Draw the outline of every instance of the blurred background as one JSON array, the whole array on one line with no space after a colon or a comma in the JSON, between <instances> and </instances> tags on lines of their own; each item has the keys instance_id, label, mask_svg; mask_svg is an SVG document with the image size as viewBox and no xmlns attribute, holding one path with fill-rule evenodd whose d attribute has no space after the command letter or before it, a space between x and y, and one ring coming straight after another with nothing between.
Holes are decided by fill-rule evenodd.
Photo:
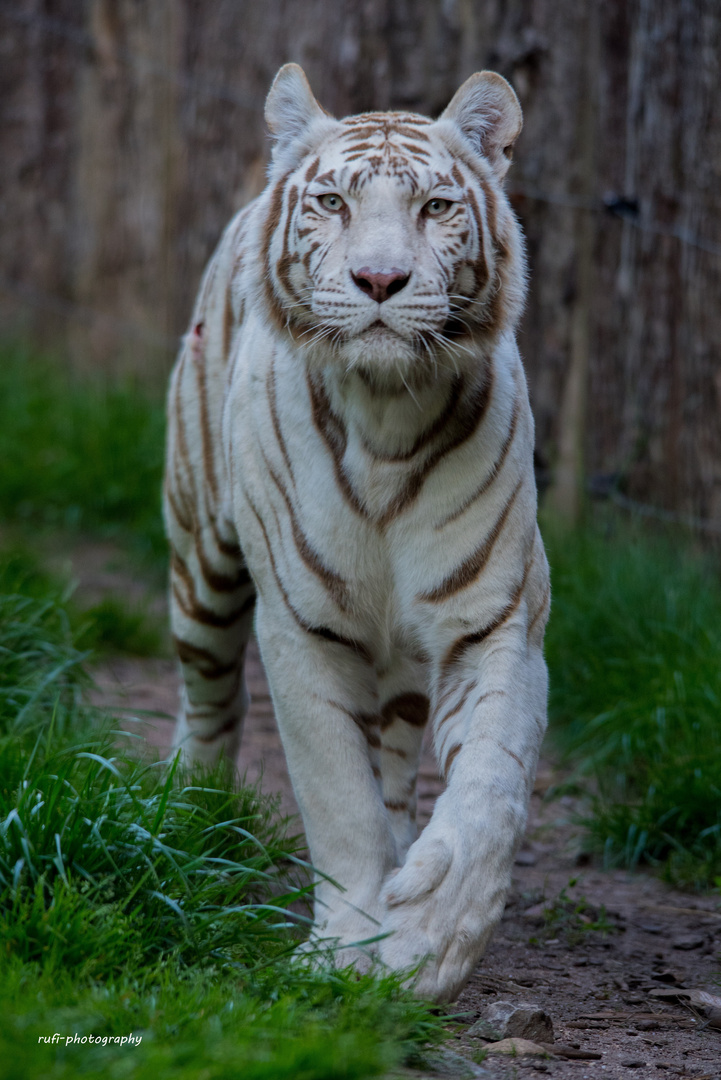
<instances>
[{"instance_id":1,"label":"blurred background","mask_svg":"<svg viewBox=\"0 0 721 1080\"><path fill-rule=\"evenodd\" d=\"M165 381L206 260L232 214L262 188L269 147L263 124L263 99L280 64L300 62L322 104L337 114L398 107L436 115L472 71L492 67L511 81L521 101L526 121L507 186L528 238L532 288L520 336L536 420L539 475L554 486L550 498L565 516L577 517L579 492L642 504L641 513L682 518L702 534L721 534L721 303L721 115L715 107L720 87L721 6L710 0L266 0L1 0L0 7L0 314L5 330L61 358L72 370L134 376L157 390Z\"/></svg>"},{"instance_id":2,"label":"blurred background","mask_svg":"<svg viewBox=\"0 0 721 1080\"><path fill-rule=\"evenodd\" d=\"M331 978L283 960L296 941L275 905L289 855L303 849L296 825L277 816L294 805L258 651L252 643L247 672L252 698L238 767L248 783L262 778L269 801L247 787L229 802L220 774L187 779L147 763L168 751L180 687L166 620L167 550L160 513L165 385L206 262L232 214L262 189L270 146L263 124L264 97L281 63L300 62L321 102L338 115L394 106L437 115L472 71L491 67L511 80L526 117L507 185L528 240L532 284L519 335L536 421L542 531L552 571L553 601L545 648L550 673L549 730L532 800L532 824L514 870L514 941L558 949L541 973L556 1022L579 1013L578 977L607 1006L643 1002L635 987L717 983L721 879L721 143L721 2L702 0L0 0L0 823L0 1074L4 1077L121 1076L134 1080L233 1076L346 1078L379 1075L443 1035L442 1023L382 983ZM714 1033L699 1023L703 1065L673 1021L662 1044L676 1074L716 1076ZM55 1047L39 1042L52 1031L127 1031L152 1035L120 1061L114 1048ZM441 785L429 754L421 769L420 816L426 820ZM668 884L701 892L712 926L681 895L669 906ZM633 932L599 942L623 909L633 913ZM605 952L603 966L578 966L583 937ZM593 908L578 891L584 866L595 876ZM644 876L596 875L597 869L641 869ZM532 938L526 915L545 904ZM499 941L505 981L511 938Z\"/></svg>"}]
</instances>

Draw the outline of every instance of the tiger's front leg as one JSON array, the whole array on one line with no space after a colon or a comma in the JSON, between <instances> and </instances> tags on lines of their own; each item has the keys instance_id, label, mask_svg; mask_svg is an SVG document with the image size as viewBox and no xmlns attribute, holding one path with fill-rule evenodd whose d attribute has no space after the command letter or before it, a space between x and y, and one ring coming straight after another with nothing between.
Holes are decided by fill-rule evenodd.
<instances>
[{"instance_id":1,"label":"tiger's front leg","mask_svg":"<svg viewBox=\"0 0 721 1080\"><path fill-rule=\"evenodd\" d=\"M403 867L390 875L382 894L386 907L383 930L391 935L381 943L381 957L392 969L408 969L425 960L414 989L419 995L441 1001L454 999L470 976L502 914L516 850L523 834L539 751L546 724L547 675L540 642L535 634L528 638L528 620L521 611L494 628L458 639L439 662L433 721L435 750L449 787L437 800L431 822L409 850Z\"/></svg>"},{"instance_id":2,"label":"tiger's front leg","mask_svg":"<svg viewBox=\"0 0 721 1080\"><path fill-rule=\"evenodd\" d=\"M313 866L319 871L315 893L315 938L336 939L346 946L375 937L380 931L382 909L379 898L383 882L397 862L395 837L383 799L378 758L380 746L377 685L370 658L363 654L363 647L333 636L325 637L321 628L305 628L291 610L258 603L256 631L294 791L301 812ZM362 959L357 950L342 950L335 958L340 965Z\"/></svg>"}]
</instances>

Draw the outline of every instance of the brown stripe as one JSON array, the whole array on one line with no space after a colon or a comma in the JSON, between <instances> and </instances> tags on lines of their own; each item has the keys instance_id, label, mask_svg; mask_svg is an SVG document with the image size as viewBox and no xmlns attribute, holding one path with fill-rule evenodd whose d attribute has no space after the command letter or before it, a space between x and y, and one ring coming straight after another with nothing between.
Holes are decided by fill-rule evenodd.
<instances>
[{"instance_id":1,"label":"brown stripe","mask_svg":"<svg viewBox=\"0 0 721 1080\"><path fill-rule=\"evenodd\" d=\"M369 517L368 512L356 495L345 472L343 461L347 444L347 434L342 424L332 411L325 389L320 382L312 377L309 371L306 376L311 406L311 415L314 426L325 443L332 457L335 475L340 491L353 510L365 519Z\"/></svg>"},{"instance_id":2,"label":"brown stripe","mask_svg":"<svg viewBox=\"0 0 721 1080\"><path fill-rule=\"evenodd\" d=\"M527 632L527 640L530 640L533 631L540 618L548 609L550 598L550 585L547 584L543 596L542 601L537 612L533 617L529 625Z\"/></svg>"},{"instance_id":3,"label":"brown stripe","mask_svg":"<svg viewBox=\"0 0 721 1080\"><path fill-rule=\"evenodd\" d=\"M378 460L388 462L397 462L408 461L413 457L430 442L445 428L453 414L456 410L460 399L464 383L463 376L456 376L453 380L448 398L444 407L434 422L418 436L409 450L396 453L384 453L376 451L364 437L363 442L364 449ZM360 368L358 374L363 378Z\"/></svg>"},{"instance_id":4,"label":"brown stripe","mask_svg":"<svg viewBox=\"0 0 721 1080\"><path fill-rule=\"evenodd\" d=\"M310 164L305 174L305 180L308 184L317 174L320 163L320 158L316 157Z\"/></svg>"},{"instance_id":5,"label":"brown stripe","mask_svg":"<svg viewBox=\"0 0 721 1080\"><path fill-rule=\"evenodd\" d=\"M479 245L478 256L472 265L474 276L474 286L476 294L480 293L488 283L489 277L489 272L484 249L484 228L482 216L475 196L471 188L467 188L467 196L471 211L476 223L478 244Z\"/></svg>"},{"instance_id":6,"label":"brown stripe","mask_svg":"<svg viewBox=\"0 0 721 1080\"><path fill-rule=\"evenodd\" d=\"M204 649L173 635L173 640L176 651L181 663L192 665L203 678L210 680L218 680L234 672L238 663L235 659L231 662L224 664L208 650Z\"/></svg>"},{"instance_id":7,"label":"brown stripe","mask_svg":"<svg viewBox=\"0 0 721 1080\"><path fill-rule=\"evenodd\" d=\"M484 194L486 209L486 214L489 231L494 247L498 244L497 230L498 220L498 200L495 192L485 176L479 175L479 182Z\"/></svg>"},{"instance_id":8,"label":"brown stripe","mask_svg":"<svg viewBox=\"0 0 721 1080\"><path fill-rule=\"evenodd\" d=\"M183 404L180 397L180 383L185 374L185 364L183 360L179 370L177 379L174 386L174 402L175 430L177 446L180 462L186 475L186 479L193 503L197 503L195 484L195 478L187 440L187 436Z\"/></svg>"},{"instance_id":9,"label":"brown stripe","mask_svg":"<svg viewBox=\"0 0 721 1080\"><path fill-rule=\"evenodd\" d=\"M203 358L193 353L194 365L198 389L198 398L200 418L202 454L202 460L205 479L209 486L214 502L218 502L218 487L215 466L213 440L211 436L208 399L207 374Z\"/></svg>"},{"instance_id":10,"label":"brown stripe","mask_svg":"<svg viewBox=\"0 0 721 1080\"><path fill-rule=\"evenodd\" d=\"M473 503L487 492L495 481L500 472L515 437L520 410L519 397L515 401L509 430L498 457L482 484L459 508L445 518L434 527L439 530L462 515Z\"/></svg>"},{"instance_id":11,"label":"brown stripe","mask_svg":"<svg viewBox=\"0 0 721 1080\"><path fill-rule=\"evenodd\" d=\"M430 140L428 135L414 126L412 127L398 120L393 120L388 126L389 131L398 136L414 139L428 143ZM415 117L413 121L415 125Z\"/></svg>"},{"instance_id":12,"label":"brown stripe","mask_svg":"<svg viewBox=\"0 0 721 1080\"><path fill-rule=\"evenodd\" d=\"M326 567L314 549L301 529L297 519L295 509L282 482L268 460L265 451L261 448L261 453L267 470L285 503L288 513L294 542L299 555L306 566L321 582L338 606L344 611L348 609L348 588L346 583L340 575Z\"/></svg>"},{"instance_id":13,"label":"brown stripe","mask_svg":"<svg viewBox=\"0 0 721 1080\"><path fill-rule=\"evenodd\" d=\"M327 183L331 185L335 184L336 181L335 176L335 171L331 169L327 171L323 174L317 177L317 183L322 184Z\"/></svg>"},{"instance_id":14,"label":"brown stripe","mask_svg":"<svg viewBox=\"0 0 721 1080\"><path fill-rule=\"evenodd\" d=\"M298 187L292 186L289 190L283 241L282 253L276 264L276 272L279 280L286 293L294 299L298 300L289 278L290 269L298 260L297 256L291 253L289 249L289 235L293 220L293 214L298 201Z\"/></svg>"},{"instance_id":15,"label":"brown stripe","mask_svg":"<svg viewBox=\"0 0 721 1080\"><path fill-rule=\"evenodd\" d=\"M277 395L274 356L266 378L266 387L272 423L277 442L292 483L295 487L295 480L290 458L281 427L277 406Z\"/></svg>"},{"instance_id":16,"label":"brown stripe","mask_svg":"<svg viewBox=\"0 0 721 1080\"><path fill-rule=\"evenodd\" d=\"M381 742L377 727L377 722L371 723L368 717L354 716L354 720L364 733L370 747L374 749L380 749Z\"/></svg>"},{"instance_id":17,"label":"brown stripe","mask_svg":"<svg viewBox=\"0 0 721 1080\"><path fill-rule=\"evenodd\" d=\"M221 726L210 735L194 735L196 741L206 745L212 743L223 735L228 734L235 730L239 723L239 718L236 716L231 716L226 719Z\"/></svg>"},{"instance_id":18,"label":"brown stripe","mask_svg":"<svg viewBox=\"0 0 721 1080\"><path fill-rule=\"evenodd\" d=\"M232 297L230 285L225 290L223 321L223 329L222 346L224 359L227 359L230 347L234 316L232 302Z\"/></svg>"},{"instance_id":19,"label":"brown stripe","mask_svg":"<svg viewBox=\"0 0 721 1080\"><path fill-rule=\"evenodd\" d=\"M529 571L533 563L532 558L525 570L521 581L514 591L508 602L498 615L485 627L473 633L459 638L449 649L441 664L442 676L446 678L451 668L456 665L468 649L482 642L501 627L517 608L520 602L526 583Z\"/></svg>"},{"instance_id":20,"label":"brown stripe","mask_svg":"<svg viewBox=\"0 0 721 1080\"><path fill-rule=\"evenodd\" d=\"M390 700L382 707L380 725L383 732L398 718L413 727L422 728L427 724L430 704L428 699L425 695L415 692L409 692L398 695Z\"/></svg>"},{"instance_id":21,"label":"brown stripe","mask_svg":"<svg viewBox=\"0 0 721 1080\"><path fill-rule=\"evenodd\" d=\"M216 592L232 592L250 583L250 575L245 566L241 566L233 577L215 569L209 561L202 542L202 531L200 525L196 521L194 531L195 549L201 573L206 583Z\"/></svg>"},{"instance_id":22,"label":"brown stripe","mask_svg":"<svg viewBox=\"0 0 721 1080\"><path fill-rule=\"evenodd\" d=\"M467 186L465 178L457 163L455 161L452 166L451 175L452 177L458 185L465 188Z\"/></svg>"},{"instance_id":23,"label":"brown stripe","mask_svg":"<svg viewBox=\"0 0 721 1080\"><path fill-rule=\"evenodd\" d=\"M384 798L384 805L389 811L396 812L403 812L408 810L408 801L399 801L385 800Z\"/></svg>"},{"instance_id":24,"label":"brown stripe","mask_svg":"<svg viewBox=\"0 0 721 1080\"><path fill-rule=\"evenodd\" d=\"M185 507L184 523L179 515L180 508L168 490L168 494L174 513L187 532L192 530L186 526L191 525L195 540L202 571L209 584L218 591L226 591L243 583L214 571L208 562L203 549L201 527L197 519L198 503L198 495L187 440L184 417L179 406L175 411L177 442L180 459L185 471L187 483L190 488L190 498L192 506L188 507L188 500L182 489L182 485L178 483L179 492ZM210 505L207 486L204 490L204 502L218 548L225 556L238 557L240 553L239 547L221 538L216 527L214 508ZM210 437L203 424L202 430L203 452L205 457L206 442ZM250 580L246 572L246 583ZM205 421L207 426L207 415Z\"/></svg>"},{"instance_id":25,"label":"brown stripe","mask_svg":"<svg viewBox=\"0 0 721 1080\"><path fill-rule=\"evenodd\" d=\"M279 328L283 329L287 328L287 317L273 289L270 262L270 247L274 233L280 222L285 186L290 175L290 170L278 181L271 194L269 210L263 225L261 248L263 258L265 293L269 309Z\"/></svg>"},{"instance_id":26,"label":"brown stripe","mask_svg":"<svg viewBox=\"0 0 721 1080\"><path fill-rule=\"evenodd\" d=\"M527 772L526 767L520 757L504 745L499 742L498 741L497 745L518 764L524 773L525 774Z\"/></svg>"},{"instance_id":27,"label":"brown stripe","mask_svg":"<svg viewBox=\"0 0 721 1080\"><path fill-rule=\"evenodd\" d=\"M328 699L328 704L339 711L352 720L361 730L372 748L376 749L380 748L381 744L380 737L378 732L379 724L379 718L377 715L358 713L348 709L337 701L332 699Z\"/></svg>"},{"instance_id":28,"label":"brown stripe","mask_svg":"<svg viewBox=\"0 0 721 1080\"><path fill-rule=\"evenodd\" d=\"M213 534L214 541L219 551L226 557L239 559L242 558L242 552L237 540L227 540L220 534L215 516L209 513L208 516Z\"/></svg>"},{"instance_id":29,"label":"brown stripe","mask_svg":"<svg viewBox=\"0 0 721 1080\"><path fill-rule=\"evenodd\" d=\"M374 143L364 142L362 141L343 148L343 155L346 156L349 154L357 154L369 150L378 149Z\"/></svg>"},{"instance_id":30,"label":"brown stripe","mask_svg":"<svg viewBox=\"0 0 721 1080\"><path fill-rule=\"evenodd\" d=\"M455 743L452 747L447 755L443 771L445 781L447 782L451 769L456 757L462 748L462 743Z\"/></svg>"},{"instance_id":31,"label":"brown stripe","mask_svg":"<svg viewBox=\"0 0 721 1080\"><path fill-rule=\"evenodd\" d=\"M502 531L525 479L522 475L491 530L481 545L433 590L418 595L417 599L422 602L436 603L441 602L470 585L479 577L490 559L494 546Z\"/></svg>"},{"instance_id":32,"label":"brown stripe","mask_svg":"<svg viewBox=\"0 0 721 1080\"><path fill-rule=\"evenodd\" d=\"M433 452L422 466L412 474L403 490L389 505L378 521L381 526L386 524L410 506L418 496L427 477L442 459L472 437L480 425L492 396L493 380L493 368L490 361L484 373L483 383L470 394L467 408L460 419L456 433L446 444Z\"/></svg>"},{"instance_id":33,"label":"brown stripe","mask_svg":"<svg viewBox=\"0 0 721 1080\"><path fill-rule=\"evenodd\" d=\"M402 759L407 759L408 756L406 751L401 748L389 746L383 743L381 746L382 751L396 756Z\"/></svg>"},{"instance_id":34,"label":"brown stripe","mask_svg":"<svg viewBox=\"0 0 721 1080\"><path fill-rule=\"evenodd\" d=\"M242 667L245 650L244 645L239 651L237 662L235 677L230 691L221 698L217 700L205 701L194 706L191 704L190 708L185 711L189 718L192 714L196 716L204 709L222 710L230 706L234 701L237 695L243 671Z\"/></svg>"},{"instance_id":35,"label":"brown stripe","mask_svg":"<svg viewBox=\"0 0 721 1080\"><path fill-rule=\"evenodd\" d=\"M503 321L504 305L504 298L507 288L507 283L505 279L507 261L509 253L505 246L499 249L496 262L495 283L491 290L485 311L481 319L476 324L480 330L488 332L497 332Z\"/></svg>"},{"instance_id":36,"label":"brown stripe","mask_svg":"<svg viewBox=\"0 0 721 1080\"><path fill-rule=\"evenodd\" d=\"M429 151L424 148L409 142L405 142L400 145L412 155L419 155L425 162L430 156Z\"/></svg>"},{"instance_id":37,"label":"brown stripe","mask_svg":"<svg viewBox=\"0 0 721 1080\"><path fill-rule=\"evenodd\" d=\"M189 618L204 625L220 628L230 628L242 619L255 605L256 597L254 593L245 599L241 606L226 614L221 614L210 609L198 601L193 591L188 601L182 594L176 582L172 584L172 592L181 611Z\"/></svg>"},{"instance_id":38,"label":"brown stripe","mask_svg":"<svg viewBox=\"0 0 721 1080\"><path fill-rule=\"evenodd\" d=\"M507 696L504 690L497 689L495 690L489 691L482 694L475 703L473 707L474 710L480 706L487 699L494 696Z\"/></svg>"},{"instance_id":39,"label":"brown stripe","mask_svg":"<svg viewBox=\"0 0 721 1080\"><path fill-rule=\"evenodd\" d=\"M214 542L219 552L228 558L242 561L242 552L236 540L228 540L221 535L216 516L216 509L211 503L208 488L206 484L203 488L203 499L205 510L205 520L210 526ZM226 524L234 532L234 525L226 520Z\"/></svg>"},{"instance_id":40,"label":"brown stripe","mask_svg":"<svg viewBox=\"0 0 721 1080\"><path fill-rule=\"evenodd\" d=\"M166 483L165 490L165 494L174 516L177 522L184 531L189 533L193 531L193 524L187 509L181 508L171 488L169 483Z\"/></svg>"},{"instance_id":41,"label":"brown stripe","mask_svg":"<svg viewBox=\"0 0 721 1080\"><path fill-rule=\"evenodd\" d=\"M437 732L444 723L452 717L460 712L467 700L473 684L467 686L461 697L455 706L445 713L443 717L439 720L435 726Z\"/></svg>"},{"instance_id":42,"label":"brown stripe","mask_svg":"<svg viewBox=\"0 0 721 1080\"><path fill-rule=\"evenodd\" d=\"M287 608L300 628L305 632L322 638L328 641L339 644L356 652L360 658L369 663L373 662L372 654L362 642L347 638L326 627L316 627L306 622L299 614L291 603L287 592L281 580L277 567L265 525L253 503L246 492L245 496L262 532L269 558L271 569L277 586Z\"/></svg>"}]
</instances>

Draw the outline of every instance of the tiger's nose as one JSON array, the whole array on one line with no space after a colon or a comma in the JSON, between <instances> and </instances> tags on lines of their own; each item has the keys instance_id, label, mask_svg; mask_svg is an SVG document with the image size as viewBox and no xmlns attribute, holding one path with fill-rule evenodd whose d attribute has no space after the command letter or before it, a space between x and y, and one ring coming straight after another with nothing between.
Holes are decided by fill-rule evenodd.
<instances>
[{"instance_id":1,"label":"tiger's nose","mask_svg":"<svg viewBox=\"0 0 721 1080\"><path fill-rule=\"evenodd\" d=\"M356 272L352 271L352 278L359 289L371 297L374 301L381 303L404 288L411 275L400 269L394 267L389 270L375 270L367 266L361 268Z\"/></svg>"}]
</instances>

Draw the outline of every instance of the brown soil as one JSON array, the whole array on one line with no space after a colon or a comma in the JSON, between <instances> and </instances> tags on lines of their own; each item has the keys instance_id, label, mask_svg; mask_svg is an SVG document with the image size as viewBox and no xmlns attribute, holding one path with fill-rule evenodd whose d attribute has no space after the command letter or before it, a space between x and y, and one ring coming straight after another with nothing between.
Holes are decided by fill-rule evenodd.
<instances>
[{"instance_id":1,"label":"brown soil","mask_svg":"<svg viewBox=\"0 0 721 1080\"><path fill-rule=\"evenodd\" d=\"M696 987L721 995L721 912L712 898L679 893L648 873L605 872L584 860L578 827L571 822L577 809L570 797L550 802L545 798L556 773L546 758L539 769L525 841L514 866L513 884L504 917L488 951L456 1005L455 1051L434 1059L434 1071L402 1073L405 1077L454 1076L519 1077L540 1074L554 1078L658 1078L683 1076L721 1080L721 1033L677 1000L652 997L653 991ZM179 682L173 661L118 658L96 664L93 700L126 717L137 716L142 723L124 725L144 734L149 743L163 751L169 748ZM248 679L252 700L238 763L250 781L260 780L265 791L280 794L283 813L297 813L259 655L253 645L248 658ZM474 1063L491 1044L468 1032L484 1008L496 999L542 1007L553 1020L555 1051L547 1056L486 1056L480 1067ZM442 787L432 756L426 747L419 777L419 820L424 827Z\"/></svg>"}]
</instances>

